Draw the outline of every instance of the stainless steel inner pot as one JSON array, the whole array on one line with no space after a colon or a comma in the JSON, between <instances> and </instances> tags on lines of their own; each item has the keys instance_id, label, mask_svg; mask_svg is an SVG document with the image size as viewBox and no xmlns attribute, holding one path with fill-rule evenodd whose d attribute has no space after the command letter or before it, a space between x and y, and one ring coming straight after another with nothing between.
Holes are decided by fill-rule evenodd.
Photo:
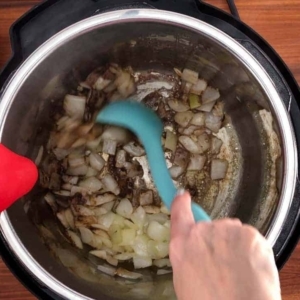
<instances>
[{"instance_id":1,"label":"stainless steel inner pot","mask_svg":"<svg viewBox=\"0 0 300 300\"><path fill-rule=\"evenodd\" d=\"M296 149L292 127L286 110L271 80L260 65L243 47L222 32L203 22L186 16L164 11L139 9L106 13L84 20L64 30L46 42L19 68L4 90L0 104L0 141L15 151L34 159L40 146L47 140L51 121L51 109L54 103L61 102L65 93L76 86L79 79L83 79L95 68L107 62L116 62L123 66L131 65L135 70L157 70L170 73L174 67L181 68L187 67L196 71L214 87L218 88L225 103L225 110L232 123L231 131L236 140L232 147L231 159L235 161L234 170L236 175L224 197L217 200L209 210L213 217L236 217L255 226L266 236L270 243L274 245L283 225L293 197L297 166ZM120 299L124 298L139 299L149 298L170 299L174 297L171 276L150 276L146 271L144 280L137 282L111 278L95 271L95 262L86 260L86 254L71 247L59 233L58 227L42 197L44 192L37 187L26 199L17 203L0 217L1 230L8 244L19 260L38 280L61 296L70 299ZM71 259L62 263L57 259L63 253ZM28 211L28 201L31 205Z\"/></svg>"}]
</instances>

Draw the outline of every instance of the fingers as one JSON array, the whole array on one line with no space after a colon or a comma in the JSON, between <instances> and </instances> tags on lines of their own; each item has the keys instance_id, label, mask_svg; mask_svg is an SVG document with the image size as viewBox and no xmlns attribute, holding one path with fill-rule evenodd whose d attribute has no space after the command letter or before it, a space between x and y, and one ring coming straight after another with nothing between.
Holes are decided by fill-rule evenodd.
<instances>
[{"instance_id":1,"label":"fingers","mask_svg":"<svg viewBox=\"0 0 300 300\"><path fill-rule=\"evenodd\" d=\"M185 192L181 195L176 196L172 205L171 212L171 238L173 238L180 235L185 234L190 230L191 226L195 223L191 208L191 198L189 192Z\"/></svg>"}]
</instances>

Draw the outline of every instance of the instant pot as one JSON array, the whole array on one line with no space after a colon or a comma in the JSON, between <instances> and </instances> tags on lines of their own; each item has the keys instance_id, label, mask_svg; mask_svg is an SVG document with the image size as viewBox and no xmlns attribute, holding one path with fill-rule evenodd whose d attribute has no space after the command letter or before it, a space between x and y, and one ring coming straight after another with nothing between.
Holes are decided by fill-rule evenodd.
<instances>
[{"instance_id":1,"label":"instant pot","mask_svg":"<svg viewBox=\"0 0 300 300\"><path fill-rule=\"evenodd\" d=\"M225 200L211 211L215 218L222 216L236 217L257 227L266 237L273 247L277 267L281 268L292 252L298 241L300 225L300 185L298 181L298 152L300 137L299 87L291 73L275 51L256 33L237 18L200 1L192 0L139 0L135 1L121 0L49 0L35 7L13 25L10 32L13 54L0 76L0 142L16 152L34 159L40 146L47 138L50 120L49 111L53 104L61 98L78 78L84 77L96 67L107 62L116 62L124 66L129 64L135 69L152 68L172 69L176 67L194 69L212 86L218 88L225 103L225 110L231 119L240 143L243 160L242 173L230 205ZM170 299L174 297L171 275L166 275L136 282L116 279L96 273L80 254L68 248L60 248L66 242L52 232L55 224L41 199L41 192L38 187L0 216L0 253L9 268L22 283L40 299ZM274 135L278 137L281 158L276 166L272 160L272 150L277 140ZM257 109L264 109L272 115L273 123L264 115L256 122L254 116ZM56 257L57 251L69 257L76 265L59 262ZM28 203L32 204L34 209L28 209ZM265 130L270 124L272 132Z\"/></svg>"}]
</instances>

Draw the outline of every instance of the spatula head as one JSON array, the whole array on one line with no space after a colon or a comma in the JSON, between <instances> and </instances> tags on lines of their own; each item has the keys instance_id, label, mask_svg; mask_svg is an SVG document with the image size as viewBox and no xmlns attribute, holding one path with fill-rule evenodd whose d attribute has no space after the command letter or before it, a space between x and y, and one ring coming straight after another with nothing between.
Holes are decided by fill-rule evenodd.
<instances>
[{"instance_id":1,"label":"spatula head","mask_svg":"<svg viewBox=\"0 0 300 300\"><path fill-rule=\"evenodd\" d=\"M149 165L153 179L162 200L169 210L177 191L167 167L165 158L161 143L161 137L163 130L163 125L156 113L144 105L136 101L117 101L106 106L97 116L97 122L120 126L128 129L135 133L144 146L147 156ZM195 203L192 203L192 208L195 220L198 221L210 221L209 217L201 207Z\"/></svg>"}]
</instances>

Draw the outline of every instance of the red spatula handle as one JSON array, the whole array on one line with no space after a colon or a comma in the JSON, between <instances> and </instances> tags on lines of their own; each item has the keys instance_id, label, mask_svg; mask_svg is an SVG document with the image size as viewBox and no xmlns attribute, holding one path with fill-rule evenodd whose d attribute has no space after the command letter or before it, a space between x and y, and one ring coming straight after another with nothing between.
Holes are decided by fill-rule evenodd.
<instances>
[{"instance_id":1,"label":"red spatula handle","mask_svg":"<svg viewBox=\"0 0 300 300\"><path fill-rule=\"evenodd\" d=\"M33 187L37 181L38 177L38 171L36 165L30 160L11 151L1 144L0 145L0 212L4 211L10 206L17 200L29 192Z\"/></svg>"}]
</instances>

